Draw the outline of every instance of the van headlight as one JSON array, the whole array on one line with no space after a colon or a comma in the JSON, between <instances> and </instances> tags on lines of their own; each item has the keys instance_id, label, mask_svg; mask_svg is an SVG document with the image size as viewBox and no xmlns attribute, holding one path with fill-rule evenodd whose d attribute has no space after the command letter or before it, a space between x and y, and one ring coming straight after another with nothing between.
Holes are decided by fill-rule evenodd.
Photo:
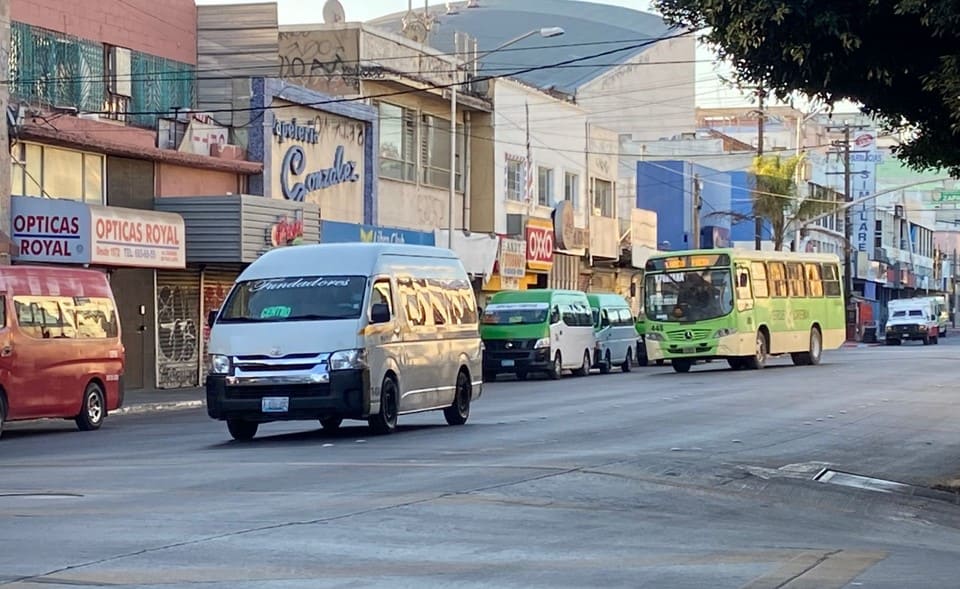
<instances>
[{"instance_id":1,"label":"van headlight","mask_svg":"<svg viewBox=\"0 0 960 589\"><path fill-rule=\"evenodd\" d=\"M646 340L653 341L665 341L663 333L659 332L652 331L645 334Z\"/></svg>"},{"instance_id":2,"label":"van headlight","mask_svg":"<svg viewBox=\"0 0 960 589\"><path fill-rule=\"evenodd\" d=\"M231 368L231 362L229 356L218 354L210 354L208 360L209 373L213 375L226 375L230 374Z\"/></svg>"},{"instance_id":3,"label":"van headlight","mask_svg":"<svg viewBox=\"0 0 960 589\"><path fill-rule=\"evenodd\" d=\"M712 337L715 338L721 338L727 336L736 334L737 332L736 328L721 328L714 333Z\"/></svg>"},{"instance_id":4,"label":"van headlight","mask_svg":"<svg viewBox=\"0 0 960 589\"><path fill-rule=\"evenodd\" d=\"M550 337L540 338L535 342L534 349L544 349L550 347Z\"/></svg>"},{"instance_id":5,"label":"van headlight","mask_svg":"<svg viewBox=\"0 0 960 589\"><path fill-rule=\"evenodd\" d=\"M335 352L330 356L328 365L330 371L350 370L361 369L367 367L365 350L361 349L354 349L352 350L343 350Z\"/></svg>"}]
</instances>

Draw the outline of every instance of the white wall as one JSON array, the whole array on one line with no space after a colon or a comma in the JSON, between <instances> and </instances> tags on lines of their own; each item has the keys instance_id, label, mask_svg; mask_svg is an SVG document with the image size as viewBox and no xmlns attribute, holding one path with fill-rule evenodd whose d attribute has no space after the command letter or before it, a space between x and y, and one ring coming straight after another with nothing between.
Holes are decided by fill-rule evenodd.
<instances>
[{"instance_id":1,"label":"white wall","mask_svg":"<svg viewBox=\"0 0 960 589\"><path fill-rule=\"evenodd\" d=\"M496 233L506 232L506 214L521 214L549 218L552 208L535 205L538 192L537 168L541 166L553 169L553 204L564 198L564 173L568 172L579 175L579 197L576 225L585 228L584 210L587 193L587 143L586 114L574 104L562 101L512 80L500 79L494 84L494 180ZM525 104L529 104L529 126L534 178L533 189L533 204L529 209L525 202L506 201L506 184L507 154L521 158L526 157L526 127Z\"/></svg>"},{"instance_id":2,"label":"white wall","mask_svg":"<svg viewBox=\"0 0 960 589\"><path fill-rule=\"evenodd\" d=\"M577 103L589 114L590 122L623 134L631 134L635 140L656 140L683 132L693 132L696 127L696 63L696 45L693 37L683 37L657 43L627 63L611 70L581 87L577 92Z\"/></svg>"}]
</instances>

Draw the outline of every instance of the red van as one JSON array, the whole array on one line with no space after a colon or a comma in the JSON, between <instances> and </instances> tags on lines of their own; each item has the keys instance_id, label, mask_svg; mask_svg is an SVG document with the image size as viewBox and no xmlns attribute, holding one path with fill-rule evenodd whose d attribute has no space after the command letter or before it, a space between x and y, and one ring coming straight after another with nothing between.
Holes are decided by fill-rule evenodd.
<instances>
[{"instance_id":1,"label":"red van","mask_svg":"<svg viewBox=\"0 0 960 589\"><path fill-rule=\"evenodd\" d=\"M5 421L51 418L74 419L81 431L98 430L108 412L119 408L124 400L121 380L125 358L115 301L106 275L98 271L57 267L27 266L1 266L0 271L0 434Z\"/></svg>"}]
</instances>

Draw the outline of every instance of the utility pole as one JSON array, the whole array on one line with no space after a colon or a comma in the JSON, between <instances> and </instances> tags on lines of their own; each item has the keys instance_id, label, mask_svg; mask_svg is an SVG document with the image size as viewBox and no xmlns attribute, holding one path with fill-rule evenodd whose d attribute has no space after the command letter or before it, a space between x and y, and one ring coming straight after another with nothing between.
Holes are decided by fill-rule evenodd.
<instances>
[{"instance_id":1,"label":"utility pole","mask_svg":"<svg viewBox=\"0 0 960 589\"><path fill-rule=\"evenodd\" d=\"M853 301L852 296L853 289L852 266L852 258L853 252L852 241L853 233L849 206L845 209L844 220L845 255L844 259L845 277L845 307L849 313ZM850 143L850 125L844 123L844 141L843 145L844 155L844 197L845 203L849 204L853 199L851 188ZM872 235L874 229L870 227Z\"/></svg>"},{"instance_id":2,"label":"utility pole","mask_svg":"<svg viewBox=\"0 0 960 589\"><path fill-rule=\"evenodd\" d=\"M758 135L757 154L758 158L762 158L764 151L764 124L765 120L764 105L765 92L762 87L757 89L758 101ZM763 220L760 216L755 214L755 250L759 252L762 248L762 242Z\"/></svg>"},{"instance_id":3,"label":"utility pole","mask_svg":"<svg viewBox=\"0 0 960 589\"><path fill-rule=\"evenodd\" d=\"M701 246L700 234L701 230L700 213L702 207L701 200L701 184L698 173L693 176L693 204L692 233L692 249L699 249Z\"/></svg>"}]
</instances>

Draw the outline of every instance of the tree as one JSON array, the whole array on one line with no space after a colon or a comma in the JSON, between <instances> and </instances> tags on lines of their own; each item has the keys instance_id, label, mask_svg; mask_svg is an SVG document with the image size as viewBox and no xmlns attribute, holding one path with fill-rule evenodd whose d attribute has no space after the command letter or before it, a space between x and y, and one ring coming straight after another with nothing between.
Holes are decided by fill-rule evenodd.
<instances>
[{"instance_id":1,"label":"tree","mask_svg":"<svg viewBox=\"0 0 960 589\"><path fill-rule=\"evenodd\" d=\"M813 218L838 207L839 203L829 200L820 192L812 198L800 199L795 181L796 168L802 163L803 156L795 156L787 158L774 155L756 157L750 170L756 180L752 192L752 214L747 214L730 211L715 212L710 215L728 217L734 223L750 221L758 217L770 224L774 248L778 251L782 250L789 230L794 229Z\"/></svg>"},{"instance_id":2,"label":"tree","mask_svg":"<svg viewBox=\"0 0 960 589\"><path fill-rule=\"evenodd\" d=\"M954 175L960 174L960 3L950 0L653 0L654 5L669 23L704 32L703 39L717 51L719 58L732 63L737 83L767 89L783 101L797 92L831 105L843 99L857 102L889 132L907 133L909 140L895 148L895 154L916 170L947 169Z\"/></svg>"}]
</instances>

